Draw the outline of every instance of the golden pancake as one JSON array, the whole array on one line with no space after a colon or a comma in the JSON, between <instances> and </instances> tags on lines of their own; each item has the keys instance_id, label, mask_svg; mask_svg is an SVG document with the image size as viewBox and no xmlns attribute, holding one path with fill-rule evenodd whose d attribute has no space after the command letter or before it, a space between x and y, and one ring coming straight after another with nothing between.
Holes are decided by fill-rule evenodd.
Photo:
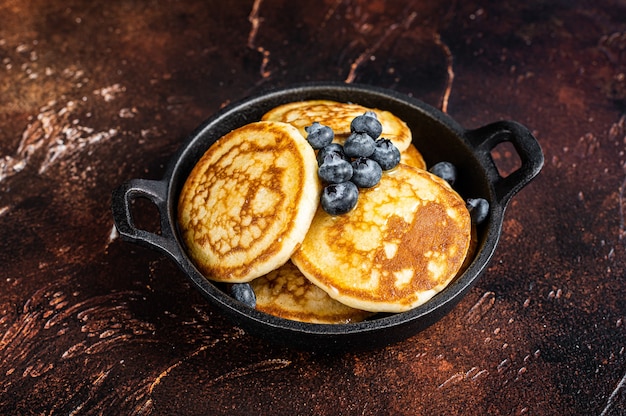
<instances>
[{"instance_id":1,"label":"golden pancake","mask_svg":"<svg viewBox=\"0 0 626 416\"><path fill-rule=\"evenodd\" d=\"M384 174L379 184L371 189L361 189L357 206L347 214L332 217L319 207L304 242L292 257L292 261L309 280L329 294L333 298L353 308L378 312L402 312L421 305L449 284L464 263L471 239L471 220L463 199L442 179L426 171L402 164Z\"/></svg>"},{"instance_id":2,"label":"golden pancake","mask_svg":"<svg viewBox=\"0 0 626 416\"><path fill-rule=\"evenodd\" d=\"M416 147L411 143L408 148L401 152L401 160L400 158L401 163L421 169L426 169L426 164L421 154Z\"/></svg>"},{"instance_id":3,"label":"golden pancake","mask_svg":"<svg viewBox=\"0 0 626 416\"><path fill-rule=\"evenodd\" d=\"M471 233L471 237L469 247L464 261L457 275L463 274L472 263L477 252L478 246L478 236L475 222L472 222Z\"/></svg>"},{"instance_id":4,"label":"golden pancake","mask_svg":"<svg viewBox=\"0 0 626 416\"><path fill-rule=\"evenodd\" d=\"M374 111L383 128L381 137L391 140L401 152L411 144L412 134L406 123L390 112L378 109L372 109L356 104L339 102L327 100L312 100L288 103L272 109L263 116L261 120L272 120L286 122L291 124L298 128L303 136L308 136L304 128L316 121L333 129L335 136L335 142L342 144L350 134L350 125L353 119L367 111Z\"/></svg>"},{"instance_id":5,"label":"golden pancake","mask_svg":"<svg viewBox=\"0 0 626 416\"><path fill-rule=\"evenodd\" d=\"M210 147L192 170L179 196L178 213L179 226L190 256L201 272L209 279L226 282L246 282L266 274L287 262L306 234L319 203L320 191L315 154L312 148L295 127L281 122L257 122L246 125L227 134Z\"/></svg>"},{"instance_id":6,"label":"golden pancake","mask_svg":"<svg viewBox=\"0 0 626 416\"><path fill-rule=\"evenodd\" d=\"M329 297L327 293L311 283L290 261L286 264L264 276L253 280L249 283L256 294L256 309L272 315L287 319L312 323L343 323L358 322L374 314L349 307Z\"/></svg>"}]
</instances>

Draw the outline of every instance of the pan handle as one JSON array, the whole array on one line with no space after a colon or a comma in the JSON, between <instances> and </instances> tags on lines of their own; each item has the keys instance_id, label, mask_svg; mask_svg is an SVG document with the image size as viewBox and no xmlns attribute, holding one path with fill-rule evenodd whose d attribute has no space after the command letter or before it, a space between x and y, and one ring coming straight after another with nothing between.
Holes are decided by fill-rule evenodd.
<instances>
[{"instance_id":1,"label":"pan handle","mask_svg":"<svg viewBox=\"0 0 626 416\"><path fill-rule=\"evenodd\" d=\"M151 248L157 248L177 261L181 258L182 254L173 234L173 229L167 214L167 183L163 181L158 181L142 179L132 179L114 190L112 196L112 209L115 226L124 240ZM136 228L134 224L130 206L133 200L141 197L146 198L156 205L159 212L161 233L157 234Z\"/></svg>"},{"instance_id":2,"label":"pan handle","mask_svg":"<svg viewBox=\"0 0 626 416\"><path fill-rule=\"evenodd\" d=\"M510 199L539 173L544 163L544 155L538 142L528 128L516 122L504 120L492 123L474 130L467 131L466 136L473 147L476 155L486 170L489 178L494 187L497 201L502 205L506 205ZM515 171L505 177L501 176L491 155L491 151L499 144L505 142L510 142L514 147L521 161L521 166Z\"/></svg>"}]
</instances>

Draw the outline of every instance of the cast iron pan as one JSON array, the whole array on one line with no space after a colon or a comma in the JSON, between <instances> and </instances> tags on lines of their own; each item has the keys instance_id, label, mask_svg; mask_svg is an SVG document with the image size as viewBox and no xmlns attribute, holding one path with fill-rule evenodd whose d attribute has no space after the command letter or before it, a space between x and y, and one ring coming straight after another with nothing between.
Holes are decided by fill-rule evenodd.
<instances>
[{"instance_id":1,"label":"cast iron pan","mask_svg":"<svg viewBox=\"0 0 626 416\"><path fill-rule=\"evenodd\" d=\"M527 128L513 121L499 121L474 130L466 130L444 113L418 100L394 91L363 85L335 83L301 85L270 91L228 106L207 120L191 135L172 159L164 178L158 181L139 179L129 180L113 192L112 209L116 227L124 240L157 249L172 258L205 298L247 332L271 341L297 348L330 352L382 347L414 335L437 321L452 309L474 284L494 254L500 236L505 208L512 197L540 172L544 159L539 144ZM348 324L309 324L279 318L254 310L233 299L199 272L186 254L176 223L178 196L189 173L204 152L220 137L238 127L260 119L265 112L280 104L307 99L328 99L359 104L390 111L405 121L412 130L414 143L422 154L428 166L443 160L455 163L459 173L455 188L463 198L482 197L490 201L490 215L478 230L478 249L469 267L444 290L423 305L404 313L377 315L368 321ZM133 200L140 197L150 199L160 212L161 233L157 234L135 227L130 207ZM518 154L522 166L508 176L501 176L491 156L491 151L501 142L510 142Z\"/></svg>"}]
</instances>

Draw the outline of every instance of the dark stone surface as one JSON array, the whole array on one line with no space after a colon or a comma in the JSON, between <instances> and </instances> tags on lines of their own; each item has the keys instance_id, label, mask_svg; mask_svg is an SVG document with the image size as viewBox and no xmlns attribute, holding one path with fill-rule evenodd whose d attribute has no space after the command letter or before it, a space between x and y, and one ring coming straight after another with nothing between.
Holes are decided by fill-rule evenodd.
<instances>
[{"instance_id":1,"label":"dark stone surface","mask_svg":"<svg viewBox=\"0 0 626 416\"><path fill-rule=\"evenodd\" d=\"M625 199L626 187L626 5L620 0L499 2L493 1L247 1L85 1L6 0L0 3L0 230L0 414L312 414L621 415L626 413ZM243 333L203 300L172 262L155 252L122 242L115 235L109 206L111 190L129 178L160 178L170 157L193 129L222 106L264 89L309 80L333 80L377 85L410 94L444 110L468 129L501 119L513 119L532 128L543 148L547 161L540 176L514 198L507 212L501 242L488 270L467 297L439 323L401 343L379 350L330 357L277 347ZM153 207L138 203L142 228L156 227ZM505 149L495 157L510 159Z\"/></svg>"}]
</instances>

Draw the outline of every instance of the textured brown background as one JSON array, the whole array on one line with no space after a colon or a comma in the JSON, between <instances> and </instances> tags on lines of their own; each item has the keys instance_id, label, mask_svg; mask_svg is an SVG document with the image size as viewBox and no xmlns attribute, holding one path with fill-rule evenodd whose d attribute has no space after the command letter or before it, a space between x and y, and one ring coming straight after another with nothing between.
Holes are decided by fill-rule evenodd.
<instances>
[{"instance_id":1,"label":"textured brown background","mask_svg":"<svg viewBox=\"0 0 626 416\"><path fill-rule=\"evenodd\" d=\"M0 11L0 414L173 414L516 415L626 415L625 199L626 195L626 3L622 0L567 1L383 1L333 0L304 2L287 0L227 1L1 0ZM545 151L546 163L540 176L515 197L507 212L501 241L490 267L467 297L444 319L420 334L386 349L330 357L280 348L246 335L205 302L171 261L155 252L122 242L114 232L110 209L110 191L128 178L160 178L169 159L192 129L222 106L264 89L309 80L336 80L377 85L410 94L444 110L469 129L503 118L517 120L533 130ZM142 227L155 226L153 206L139 206Z\"/></svg>"}]
</instances>

